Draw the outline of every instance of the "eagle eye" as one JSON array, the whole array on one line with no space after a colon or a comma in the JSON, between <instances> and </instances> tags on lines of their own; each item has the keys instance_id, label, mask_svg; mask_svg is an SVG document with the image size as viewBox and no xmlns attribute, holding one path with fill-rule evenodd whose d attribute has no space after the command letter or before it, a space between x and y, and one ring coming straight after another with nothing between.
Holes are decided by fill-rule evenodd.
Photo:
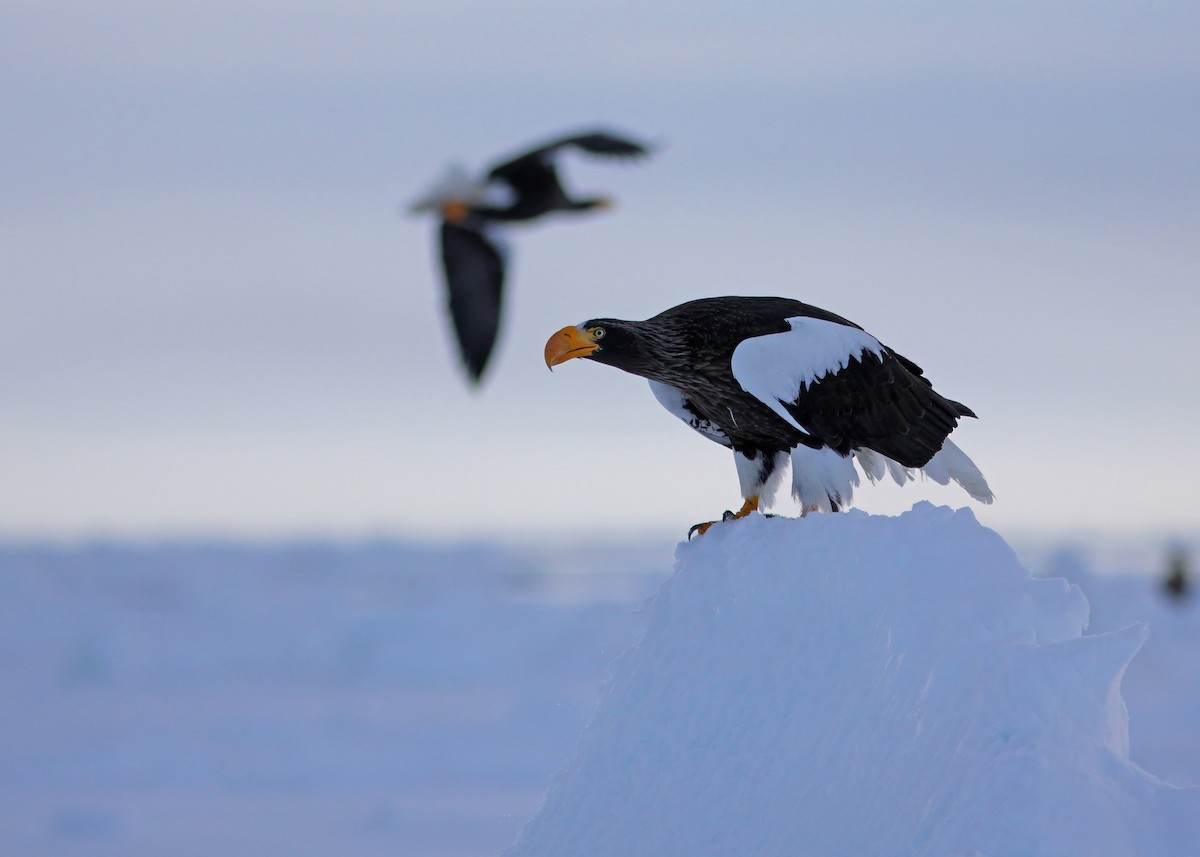
<instances>
[{"instance_id":1,"label":"eagle eye","mask_svg":"<svg viewBox=\"0 0 1200 857\"><path fill-rule=\"evenodd\" d=\"M590 331L592 338L597 340L603 338L605 334L604 328L600 327L593 327Z\"/></svg>"}]
</instances>

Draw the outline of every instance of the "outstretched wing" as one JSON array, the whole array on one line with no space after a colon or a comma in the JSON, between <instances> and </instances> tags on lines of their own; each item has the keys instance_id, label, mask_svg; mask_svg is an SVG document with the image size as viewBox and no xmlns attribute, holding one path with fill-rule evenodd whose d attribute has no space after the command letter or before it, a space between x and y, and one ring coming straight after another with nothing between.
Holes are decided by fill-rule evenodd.
<instances>
[{"instance_id":1,"label":"outstretched wing","mask_svg":"<svg viewBox=\"0 0 1200 857\"><path fill-rule=\"evenodd\" d=\"M968 409L939 395L914 363L896 354L861 329L825 320L805 317L788 319L790 331L745 339L734 351L730 369L741 386L793 426L844 454L863 446L909 467L922 467L940 448L960 416L971 415Z\"/></svg>"},{"instance_id":2,"label":"outstretched wing","mask_svg":"<svg viewBox=\"0 0 1200 857\"><path fill-rule=\"evenodd\" d=\"M605 132L596 131L591 133L568 136L542 149L543 152L552 151L566 147L574 147L592 154L623 157L635 157L647 155L650 150L648 146L632 139Z\"/></svg>"},{"instance_id":3,"label":"outstretched wing","mask_svg":"<svg viewBox=\"0 0 1200 857\"><path fill-rule=\"evenodd\" d=\"M566 148L576 148L585 152L602 156L633 157L643 156L649 153L649 147L633 140L608 133L596 131L589 133L567 136L526 152L519 156L495 165L488 171L488 178L502 180L517 188L533 187L548 181L557 181L554 164L554 159L558 152Z\"/></svg>"},{"instance_id":4,"label":"outstretched wing","mask_svg":"<svg viewBox=\"0 0 1200 857\"><path fill-rule=\"evenodd\" d=\"M463 361L472 381L478 383L491 355L498 333L502 307L505 266L503 252L495 240L483 231L443 221L440 233L441 252L448 295L448 303Z\"/></svg>"}]
</instances>

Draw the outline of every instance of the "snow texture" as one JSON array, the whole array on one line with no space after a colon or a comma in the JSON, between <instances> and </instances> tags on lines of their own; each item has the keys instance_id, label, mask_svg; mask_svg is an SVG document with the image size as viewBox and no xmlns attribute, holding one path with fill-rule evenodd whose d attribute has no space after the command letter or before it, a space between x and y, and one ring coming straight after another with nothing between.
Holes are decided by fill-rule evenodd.
<instances>
[{"instance_id":1,"label":"snow texture","mask_svg":"<svg viewBox=\"0 0 1200 857\"><path fill-rule=\"evenodd\" d=\"M494 857L510 844L539 803L552 774L569 759L610 659L636 639L644 618L633 610L661 583L670 564L670 548L541 548L535 552L487 546L428 548L388 543L352 545L318 543L265 547L215 545L0 547L0 856L5 857L302 857L419 855L423 857Z\"/></svg>"},{"instance_id":2,"label":"snow texture","mask_svg":"<svg viewBox=\"0 0 1200 857\"><path fill-rule=\"evenodd\" d=\"M1200 602L1200 594L1194 589L1184 598L1170 598L1163 593L1161 581L1123 565L1124 570L1098 574L1079 547L1057 548L1043 573L1063 576L1082 588L1091 604L1090 632L1112 631L1136 622L1145 622L1152 628L1148 641L1130 666L1121 688L1129 710L1131 754L1135 760L1161 778L1174 783L1200 785ZM1200 842L1190 853L1200 853Z\"/></svg>"},{"instance_id":3,"label":"snow texture","mask_svg":"<svg viewBox=\"0 0 1200 857\"><path fill-rule=\"evenodd\" d=\"M652 612L641 605L671 572L671 546L419 546L389 541L369 544L297 543L262 546L176 543L0 546L0 856L9 857L206 857L217 855L494 857L510 846L543 801L548 784L575 753L612 659L638 641ZM1158 586L1163 546L1157 541L1090 538L1069 543L1059 533L1041 543L1019 542L1020 554L1039 575L1066 576L1081 588L1092 606L1089 632L1114 631L1144 620L1152 630L1120 685L1129 710L1130 757L1169 783L1200 784L1200 597L1167 601ZM843 772L816 764L836 789L874 760L867 756ZM1181 834L1184 846L1145 852L1148 857L1200 854ZM958 584L996 588L994 575L970 572ZM721 524L703 538L727 539L741 524ZM910 602L907 628L929 612ZM894 574L878 580L900 598ZM1191 556L1200 555L1200 537L1185 544ZM814 689L801 704L824 704ZM800 842L791 854L818 854Z\"/></svg>"},{"instance_id":4,"label":"snow texture","mask_svg":"<svg viewBox=\"0 0 1200 857\"><path fill-rule=\"evenodd\" d=\"M1169 786L1130 762L1126 710L1120 691L1122 675L1147 637L1143 623L1085 636L1089 607L1081 589L1061 579L1033 579L998 535L978 524L972 513L923 504L894 519L853 512L796 519L752 517L720 525L678 549L676 570L652 603L644 636L617 664L612 682L571 763L556 780L543 807L523 832L509 857L635 855L971 855L975 857L1077 857L1081 855L1176 855L1196 853L1200 838L1200 790Z\"/></svg>"}]
</instances>

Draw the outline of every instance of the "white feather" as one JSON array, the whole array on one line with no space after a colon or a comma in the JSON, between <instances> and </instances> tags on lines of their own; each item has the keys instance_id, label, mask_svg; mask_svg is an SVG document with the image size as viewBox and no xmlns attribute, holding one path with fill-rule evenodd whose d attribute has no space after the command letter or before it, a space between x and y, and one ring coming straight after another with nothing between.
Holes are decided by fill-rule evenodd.
<instances>
[{"instance_id":1,"label":"white feather","mask_svg":"<svg viewBox=\"0 0 1200 857\"><path fill-rule=\"evenodd\" d=\"M942 447L921 470L927 476L939 484L948 484L951 480L963 487L972 498L983 503L992 503L994 496L984 476L971 459L950 440L946 439Z\"/></svg>"},{"instance_id":2,"label":"white feather","mask_svg":"<svg viewBox=\"0 0 1200 857\"><path fill-rule=\"evenodd\" d=\"M416 200L410 206L410 211L414 213L440 210L442 206L451 201L460 201L467 202L480 197L483 191L481 181L474 177L460 164L450 164L435 182Z\"/></svg>"},{"instance_id":3,"label":"white feather","mask_svg":"<svg viewBox=\"0 0 1200 857\"><path fill-rule=\"evenodd\" d=\"M855 327L808 317L787 318L791 331L746 339L735 348L731 361L731 373L744 390L765 404L792 426L807 434L781 403L795 401L804 387L831 373L846 367L852 359L859 359L867 351L882 356L882 346L873 336Z\"/></svg>"},{"instance_id":4,"label":"white feather","mask_svg":"<svg viewBox=\"0 0 1200 857\"><path fill-rule=\"evenodd\" d=\"M948 438L942 448L923 468L910 468L876 451L860 447L844 457L828 447L816 450L802 444L777 456L771 476L763 484L761 454L753 458L734 452L742 497L760 496L762 507L770 504L790 465L792 472L792 493L804 512L831 511L834 502L842 509L852 504L854 489L860 485L858 467L872 484L889 476L901 487L921 472L941 485L956 481L975 500L992 503L993 495L978 467ZM805 386L843 368L869 351L882 357L882 347L875 338L856 328L809 318L788 319L791 331L744 340L735 350L730 364L736 381L747 391L800 431L804 431L781 404L795 400ZM726 446L732 446L721 426L693 415L684 405L687 396L675 387L652 380L648 384L660 404L699 433Z\"/></svg>"},{"instance_id":5,"label":"white feather","mask_svg":"<svg viewBox=\"0 0 1200 857\"><path fill-rule=\"evenodd\" d=\"M904 466L890 458L884 456L884 461L893 480L897 485L902 486L907 482L914 479L913 469Z\"/></svg>"},{"instance_id":6,"label":"white feather","mask_svg":"<svg viewBox=\"0 0 1200 857\"><path fill-rule=\"evenodd\" d=\"M461 164L450 164L441 175L410 207L411 213L420 213L428 211L440 211L443 206L451 202L500 208L510 206L515 200L515 191L504 182L487 180L473 175Z\"/></svg>"},{"instance_id":7,"label":"white feather","mask_svg":"<svg viewBox=\"0 0 1200 857\"><path fill-rule=\"evenodd\" d=\"M885 475L890 475L897 485L903 486L907 482L913 479L913 470L902 465L890 458L867 448L857 448L851 451L854 458L870 482L875 483L883 479Z\"/></svg>"},{"instance_id":8,"label":"white feather","mask_svg":"<svg viewBox=\"0 0 1200 857\"><path fill-rule=\"evenodd\" d=\"M482 185L481 199L470 200L475 203L482 202L492 208L505 208L514 204L516 200L516 193L510 185L501 181L492 181Z\"/></svg>"},{"instance_id":9,"label":"white feather","mask_svg":"<svg viewBox=\"0 0 1200 857\"><path fill-rule=\"evenodd\" d=\"M878 482L887 472L897 484L902 486L918 472L939 484L946 485L952 481L962 486L972 498L983 503L992 503L993 495L984 476L971 459L950 440L946 438L942 447L923 468L913 468L905 467L894 460L872 450L861 448L852 451L853 457L871 482Z\"/></svg>"},{"instance_id":10,"label":"white feather","mask_svg":"<svg viewBox=\"0 0 1200 857\"><path fill-rule=\"evenodd\" d=\"M721 427L709 420L698 417L688 410L684 404L687 396L677 388L654 380L648 380L650 388L659 403L669 412L683 421L700 434L727 447L731 445L728 437ZM742 474L739 468L739 479Z\"/></svg>"},{"instance_id":11,"label":"white feather","mask_svg":"<svg viewBox=\"0 0 1200 857\"><path fill-rule=\"evenodd\" d=\"M763 453L758 453L753 459L741 453L734 451L735 463L738 475L740 491L743 498L759 497L759 505L761 509L771 505L788 470L790 460L787 451L775 454L774 465L771 473L765 481L761 477L762 473Z\"/></svg>"},{"instance_id":12,"label":"white feather","mask_svg":"<svg viewBox=\"0 0 1200 857\"><path fill-rule=\"evenodd\" d=\"M854 488L859 485L859 477L852 457L841 455L828 447L815 450L801 444L791 450L792 468L792 494L801 505L802 514L817 511L827 512L832 510L831 500L843 508L851 504Z\"/></svg>"},{"instance_id":13,"label":"white feather","mask_svg":"<svg viewBox=\"0 0 1200 857\"><path fill-rule=\"evenodd\" d=\"M851 504L854 488L860 484L855 463L872 483L888 475L900 486L913 479L918 472L940 484L958 483L973 499L983 503L992 503L993 495L984 476L971 459L948 438L938 453L922 468L909 468L875 451L862 448L853 450L850 457L843 457L830 449L813 450L800 444L792 452L793 494L800 503L804 513L815 511L830 511L830 499L844 507Z\"/></svg>"},{"instance_id":14,"label":"white feather","mask_svg":"<svg viewBox=\"0 0 1200 857\"><path fill-rule=\"evenodd\" d=\"M887 472L884 457L870 449L855 449L853 454L858 464L870 482L875 483L881 480Z\"/></svg>"},{"instance_id":15,"label":"white feather","mask_svg":"<svg viewBox=\"0 0 1200 857\"><path fill-rule=\"evenodd\" d=\"M480 230L497 251L506 267L510 263L512 254L509 228L492 221L483 224Z\"/></svg>"}]
</instances>

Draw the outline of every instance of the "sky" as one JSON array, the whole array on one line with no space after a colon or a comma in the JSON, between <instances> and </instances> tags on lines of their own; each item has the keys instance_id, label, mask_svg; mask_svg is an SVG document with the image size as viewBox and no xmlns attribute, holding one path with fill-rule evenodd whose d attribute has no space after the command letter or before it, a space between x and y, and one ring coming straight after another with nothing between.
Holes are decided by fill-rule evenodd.
<instances>
[{"instance_id":1,"label":"sky","mask_svg":"<svg viewBox=\"0 0 1200 857\"><path fill-rule=\"evenodd\" d=\"M591 317L644 318L696 296L771 293L798 298L846 316L921 365L940 391L978 412L954 437L987 475L998 500L977 515L1003 532L1195 532L1200 514L1195 426L1200 409L1193 343L1200 312L1200 9L1193 3L764 3L206 2L73 4L0 1L0 282L6 310L0 317L0 538L398 536L454 540L673 534L740 504L731 456L663 412L640 379L580 361L547 373L540 352L550 332ZM430 223L403 211L452 160L477 169L557 133L597 125L654 141L656 155L634 166L573 159L563 167L571 188L614 195L614 212L549 220L515 234L506 325L483 389L467 389L447 330ZM896 513L920 499L969 504L955 488L863 489L862 508Z\"/></svg>"}]
</instances>

